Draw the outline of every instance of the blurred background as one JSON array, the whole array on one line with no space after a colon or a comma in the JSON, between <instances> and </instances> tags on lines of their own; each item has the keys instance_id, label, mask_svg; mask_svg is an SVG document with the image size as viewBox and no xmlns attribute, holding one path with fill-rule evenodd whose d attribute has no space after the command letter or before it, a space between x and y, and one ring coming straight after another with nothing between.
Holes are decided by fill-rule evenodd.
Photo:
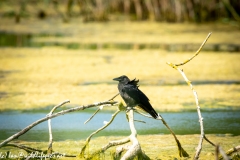
<instances>
[{"instance_id":1,"label":"blurred background","mask_svg":"<svg viewBox=\"0 0 240 160\"><path fill-rule=\"evenodd\" d=\"M27 112L49 112L53 106L67 99L72 102L65 107L72 107L107 100L118 93L117 84L112 79L125 74L131 79L140 79L140 89L147 95L155 109L160 112L180 112L178 120L182 118L183 112L191 112L196 110L195 100L189 87L177 71L167 65L166 62L179 63L191 57L197 50L208 34L213 33L199 55L190 62L182 67L185 73L197 91L201 109L208 112L220 111L214 119L222 120L235 126L227 129L218 125L213 126L220 127L220 131L210 127L213 133L222 131L238 135L240 126L238 119L232 122L230 117L239 117L235 115L240 110L240 17L240 5L239 0L210 0L206 1L200 0L41 0L0 0L0 111L3 118L5 114L12 116L8 111ZM6 135L10 135L9 128L1 130ZM104 108L111 113L116 108ZM181 134L186 133L190 129L185 129ZM120 97L116 97L116 101L122 101ZM37 117L35 114L29 117ZM222 117L228 117L228 121ZM5 116L4 120L8 120Z\"/></svg>"},{"instance_id":2,"label":"blurred background","mask_svg":"<svg viewBox=\"0 0 240 160\"><path fill-rule=\"evenodd\" d=\"M44 19L50 17L61 17L64 22L68 21L72 18L82 18L83 22L96 21L128 20L137 21L147 20L161 22L194 22L199 23L217 21L223 21L227 22L233 20L239 21L240 5L238 0L211 0L207 1L195 0L170 0L172 1L164 0L117 0L113 1L109 0L91 0L87 1L83 0L46 0L42 1L32 0L20 0L16 1L12 0L7 1L1 0L1 16L4 17L15 18L16 23L20 22L22 18L37 17L40 19Z\"/></svg>"}]
</instances>

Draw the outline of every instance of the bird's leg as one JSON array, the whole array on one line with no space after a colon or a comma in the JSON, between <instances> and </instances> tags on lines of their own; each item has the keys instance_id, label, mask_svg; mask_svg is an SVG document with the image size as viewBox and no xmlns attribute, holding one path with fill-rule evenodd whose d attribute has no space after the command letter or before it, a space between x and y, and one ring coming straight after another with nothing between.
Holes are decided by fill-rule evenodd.
<instances>
[{"instance_id":1,"label":"bird's leg","mask_svg":"<svg viewBox=\"0 0 240 160\"><path fill-rule=\"evenodd\" d=\"M127 106L126 109L126 113L130 111L131 110L135 111L136 110L135 107L131 107Z\"/></svg>"}]
</instances>

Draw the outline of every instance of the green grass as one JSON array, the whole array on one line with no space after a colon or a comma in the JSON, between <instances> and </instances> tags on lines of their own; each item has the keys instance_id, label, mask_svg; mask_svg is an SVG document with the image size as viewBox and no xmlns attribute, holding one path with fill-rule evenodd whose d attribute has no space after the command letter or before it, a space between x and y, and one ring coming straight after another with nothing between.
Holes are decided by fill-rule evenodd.
<instances>
[{"instance_id":1,"label":"green grass","mask_svg":"<svg viewBox=\"0 0 240 160\"><path fill-rule=\"evenodd\" d=\"M195 148L197 147L199 139L199 135L177 135L177 136L181 143L183 148L187 151L190 156L189 158L180 158L178 154L178 150L175 142L172 135L139 135L138 138L142 149L150 158L154 160L161 159L170 159L168 160L177 159L193 159L195 152ZM84 141L79 141L67 140L65 141L53 142L53 150L56 152L68 154L73 155L79 155L80 151L84 144ZM213 143L221 145L222 149L226 151L240 144L240 136L220 135L207 135L208 139L212 141ZM112 140L119 140L125 137L99 137L93 139L90 143L89 148L85 151L87 157L105 145ZM202 146L202 150L200 155L200 159L215 159L215 148L208 143L209 142L204 141ZM46 150L48 146L48 142L31 142L19 141L16 143L20 144L43 150ZM15 148L9 147L0 148L0 152L4 153L9 150L14 155L21 153L27 154L23 151ZM117 147L113 147L106 151L104 155L101 155L103 159L110 159L111 152L113 152ZM74 158L67 158L70 159L76 159Z\"/></svg>"}]
</instances>

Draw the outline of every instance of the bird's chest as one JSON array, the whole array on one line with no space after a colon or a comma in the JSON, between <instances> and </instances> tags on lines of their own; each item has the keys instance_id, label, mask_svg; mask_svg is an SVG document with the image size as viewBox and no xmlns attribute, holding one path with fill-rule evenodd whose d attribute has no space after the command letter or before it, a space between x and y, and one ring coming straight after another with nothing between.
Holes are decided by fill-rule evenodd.
<instances>
[{"instance_id":1,"label":"bird's chest","mask_svg":"<svg viewBox=\"0 0 240 160\"><path fill-rule=\"evenodd\" d=\"M129 94L129 90L123 87L119 88L119 91L121 96L125 102L129 107L133 106L134 107L135 106L137 102L136 103L136 99L133 98L135 97L133 97Z\"/></svg>"}]
</instances>

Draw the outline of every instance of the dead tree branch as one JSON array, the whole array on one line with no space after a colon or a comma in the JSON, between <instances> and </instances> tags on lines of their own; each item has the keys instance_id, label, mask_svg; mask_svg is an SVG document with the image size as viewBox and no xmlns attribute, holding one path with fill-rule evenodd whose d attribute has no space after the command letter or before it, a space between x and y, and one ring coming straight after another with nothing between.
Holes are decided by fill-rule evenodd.
<instances>
[{"instance_id":1,"label":"dead tree branch","mask_svg":"<svg viewBox=\"0 0 240 160\"><path fill-rule=\"evenodd\" d=\"M88 123L102 108L100 106L89 119L84 122L84 124Z\"/></svg>"},{"instance_id":2,"label":"dead tree branch","mask_svg":"<svg viewBox=\"0 0 240 160\"><path fill-rule=\"evenodd\" d=\"M157 120L161 120L162 122L170 132L173 136L177 144L179 155L181 157L189 157L188 153L185 151L181 145L181 144L177 137L173 131L168 125L167 123L160 114L157 115L159 115L157 119ZM145 114L136 110L134 111L140 114L149 118L153 118L154 117Z\"/></svg>"},{"instance_id":3,"label":"dead tree branch","mask_svg":"<svg viewBox=\"0 0 240 160\"><path fill-rule=\"evenodd\" d=\"M133 109L129 109L131 110L127 113L128 117L129 125L131 131L131 135L129 136L130 140L132 143L132 144L128 150L123 156L121 159L121 160L132 159L137 156L140 155L142 155L142 152L141 147L138 141L137 136L137 132L134 125L134 114Z\"/></svg>"},{"instance_id":4,"label":"dead tree branch","mask_svg":"<svg viewBox=\"0 0 240 160\"><path fill-rule=\"evenodd\" d=\"M113 121L117 115L121 110L118 109L112 116L112 117L109 122L108 121L105 125L94 132L87 138L85 144L81 150L80 155L80 157L84 157L85 150L90 141L92 137L93 136L104 129L108 127Z\"/></svg>"},{"instance_id":5,"label":"dead tree branch","mask_svg":"<svg viewBox=\"0 0 240 160\"><path fill-rule=\"evenodd\" d=\"M99 111L103 109L103 106L100 106L88 120L84 122L84 124L88 123ZM113 101L115 97L116 97L120 94L118 92L117 94L108 100L109 101Z\"/></svg>"},{"instance_id":6,"label":"dead tree branch","mask_svg":"<svg viewBox=\"0 0 240 160\"><path fill-rule=\"evenodd\" d=\"M137 132L134 125L133 110L132 108L127 114L130 128L131 132L131 135L121 140L113 141L111 141L106 145L92 154L91 155L90 157L84 157L84 152L84 151L90 140L93 135L104 129L113 121L115 116L121 111L126 110L126 106L125 108L121 102L118 107L118 109L112 116L112 118L106 125L94 132L87 138L86 143L82 149L82 150L79 156L82 158L89 159L91 159L96 156L104 152L111 147L121 145L127 143L131 141L132 143L132 145L125 146L121 146L117 148L115 154L112 156L118 159L120 159L121 153L126 150L126 152L120 160L131 159L135 157L146 159L151 159L143 152L142 151L140 145L137 139Z\"/></svg>"},{"instance_id":7,"label":"dead tree branch","mask_svg":"<svg viewBox=\"0 0 240 160\"><path fill-rule=\"evenodd\" d=\"M224 160L229 160L229 158L226 153L225 153L220 145L216 145L215 150L215 154L216 160L219 160L219 153L223 156L220 158L224 158Z\"/></svg>"},{"instance_id":8,"label":"dead tree branch","mask_svg":"<svg viewBox=\"0 0 240 160\"><path fill-rule=\"evenodd\" d=\"M90 141L92 136L96 134L110 125L116 116L120 111L125 111L126 109L122 103L121 102L118 106L118 110L113 114L111 119L107 124L91 134L87 139L85 144L82 149L79 155L80 158L91 159L96 156L100 154L105 152L105 151L111 147L120 145L130 142L130 137L125 138L121 140L113 141L111 141L106 145L99 150L98 150L92 154L88 157L84 157L84 153L86 148ZM95 112L88 121L92 119L96 114L96 112ZM118 95L120 94L118 92L118 94L111 98L110 100L112 100Z\"/></svg>"},{"instance_id":9,"label":"dead tree branch","mask_svg":"<svg viewBox=\"0 0 240 160\"><path fill-rule=\"evenodd\" d=\"M227 156L231 156L233 153L240 152L240 145L237 146L232 148L227 151L226 154ZM225 157L222 156L217 157L220 159L218 160L221 160Z\"/></svg>"},{"instance_id":10,"label":"dead tree branch","mask_svg":"<svg viewBox=\"0 0 240 160\"><path fill-rule=\"evenodd\" d=\"M180 66L185 64L189 62L198 55L205 44L211 35L213 33L210 32L199 48L194 55L190 58L186 60L185 61L178 64L173 64L176 66ZM171 66L170 63L169 65ZM173 65L172 67L174 68Z\"/></svg>"},{"instance_id":11,"label":"dead tree branch","mask_svg":"<svg viewBox=\"0 0 240 160\"><path fill-rule=\"evenodd\" d=\"M74 111L84 110L88 108L97 107L97 106L106 105L108 104L113 105L117 103L118 102L110 101L106 101L102 102L97 102L92 104L80 106L64 110L61 111L51 115L45 117L34 122L20 131L16 133L0 143L0 148L2 147L11 141L19 137L29 131L30 129L39 124L50 119L63 115L67 113L76 112ZM65 104L64 101L63 103Z\"/></svg>"},{"instance_id":12,"label":"dead tree branch","mask_svg":"<svg viewBox=\"0 0 240 160\"><path fill-rule=\"evenodd\" d=\"M199 119L200 126L201 132L200 140L199 141L194 158L195 159L199 159L199 157L202 147L202 143L204 138L209 142L210 142L206 137L204 131L203 120L200 109L198 98L197 92L194 90L193 86L186 76L182 69L178 68L178 66L184 65L190 61L199 54L202 48L207 41L211 34L210 32L200 47L194 55L194 56L183 62L178 64L174 64L169 62L167 62L168 65L179 71L182 76L186 82L190 87L192 91L195 98L196 105L197 107L197 111ZM212 143L211 143L209 144L214 144Z\"/></svg>"},{"instance_id":13,"label":"dead tree branch","mask_svg":"<svg viewBox=\"0 0 240 160\"><path fill-rule=\"evenodd\" d=\"M112 141L110 141L107 145L103 146L100 150L98 150L91 155L92 156L85 158L88 160L93 159L94 156L95 158L95 156L105 152L106 150L112 147L125 144L126 143L130 142L130 138L128 137L125 138L120 140ZM116 157L116 154L113 156Z\"/></svg>"},{"instance_id":14,"label":"dead tree branch","mask_svg":"<svg viewBox=\"0 0 240 160\"><path fill-rule=\"evenodd\" d=\"M51 154L53 150L52 147L53 140L52 131L51 123L51 119L48 119L49 134L49 140L48 153ZM65 104L70 102L71 101L67 100L63 102L53 107L53 108L49 113L47 116L51 116L54 111L58 108L64 105Z\"/></svg>"}]
</instances>

